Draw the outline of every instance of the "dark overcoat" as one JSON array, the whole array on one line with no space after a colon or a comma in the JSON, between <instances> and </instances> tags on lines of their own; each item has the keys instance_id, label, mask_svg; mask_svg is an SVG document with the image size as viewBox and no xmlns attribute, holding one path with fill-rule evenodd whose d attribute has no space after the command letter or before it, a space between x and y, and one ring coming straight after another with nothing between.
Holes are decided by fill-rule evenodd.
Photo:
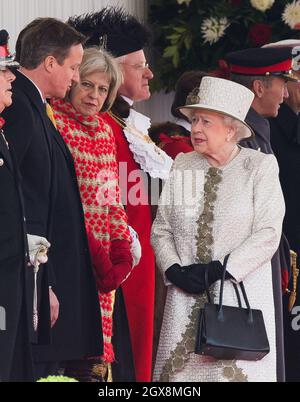
<instances>
[{"instance_id":1,"label":"dark overcoat","mask_svg":"<svg viewBox=\"0 0 300 402\"><path fill-rule=\"evenodd\" d=\"M300 200L300 121L299 117L287 104L283 103L279 110L278 116L269 120L271 129L271 141L272 147L277 158L280 169L280 179L286 205L286 212L283 227L291 247L298 255L298 267L300 259L300 216L299 212ZM286 380L300 382L300 329L298 325L293 329L293 321L298 322L297 314L288 312L288 303L289 295L284 295L284 316L285 350L286 374ZM296 310L300 303L300 295L299 291L300 285L300 277L298 277L298 292L295 304ZM292 283L288 288L292 289Z\"/></svg>"},{"instance_id":2,"label":"dark overcoat","mask_svg":"<svg viewBox=\"0 0 300 402\"><path fill-rule=\"evenodd\" d=\"M33 373L29 339L29 327L25 292L29 271L27 267L27 244L23 205L16 166L1 131L0 136L0 382L13 380L26 381L33 381ZM17 366L17 372L14 371Z\"/></svg>"},{"instance_id":3,"label":"dark overcoat","mask_svg":"<svg viewBox=\"0 0 300 402\"><path fill-rule=\"evenodd\" d=\"M85 228L83 211L72 157L62 138L46 114L45 104L37 88L29 79L18 71L13 85L13 105L7 109L4 116L7 122L6 134L14 146L21 175L28 231L31 234L45 236L51 243L49 262L40 270L52 287L60 303L60 311L58 320L52 331L52 345L34 346L35 361L57 361L79 359L85 356L94 356L102 353L103 343L99 302L90 257Z\"/></svg>"},{"instance_id":4,"label":"dark overcoat","mask_svg":"<svg viewBox=\"0 0 300 402\"><path fill-rule=\"evenodd\" d=\"M281 276L281 261L289 261L289 256L286 255L286 250L289 249L286 238L282 235L279 248L274 255L271 262L272 266L273 291L274 297L275 316L276 324L276 341L277 363L277 381L281 382L285 381L284 349L283 330L283 316L282 299ZM266 154L274 154L271 146L270 137L273 133L270 133L270 126L268 120L259 115L252 107L250 109L246 117L246 121L253 130L255 134L254 138L247 140L241 141L241 145L245 147L257 150Z\"/></svg>"}]
</instances>

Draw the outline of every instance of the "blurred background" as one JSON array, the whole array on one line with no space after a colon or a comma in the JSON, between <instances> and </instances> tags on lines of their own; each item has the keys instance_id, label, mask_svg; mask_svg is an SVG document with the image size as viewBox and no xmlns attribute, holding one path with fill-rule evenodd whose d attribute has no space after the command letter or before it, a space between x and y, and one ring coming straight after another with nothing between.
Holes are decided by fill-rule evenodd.
<instances>
[{"instance_id":1,"label":"blurred background","mask_svg":"<svg viewBox=\"0 0 300 402\"><path fill-rule=\"evenodd\" d=\"M267 43L287 38L299 38L300 20L300 0L0 0L0 29L6 29L10 36L9 46L13 54L17 36L21 29L36 17L55 17L65 21L70 16L94 11L106 6L121 6L131 13L152 26L154 37L154 45L149 53L148 58L155 75L152 85L152 97L148 102L138 104L137 109L151 117L154 123L169 120L173 120L170 114L170 107L173 97L173 91L175 83L182 73L187 70L198 69L206 71L218 70L218 75L226 74L226 66L223 61L224 54L229 51L250 47L257 47Z\"/></svg>"}]
</instances>

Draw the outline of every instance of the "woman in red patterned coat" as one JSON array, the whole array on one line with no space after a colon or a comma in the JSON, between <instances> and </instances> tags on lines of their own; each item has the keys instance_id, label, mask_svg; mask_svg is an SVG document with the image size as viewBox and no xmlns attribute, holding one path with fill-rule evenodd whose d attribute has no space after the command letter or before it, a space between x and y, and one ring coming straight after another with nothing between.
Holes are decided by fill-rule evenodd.
<instances>
[{"instance_id":1,"label":"woman in red patterned coat","mask_svg":"<svg viewBox=\"0 0 300 402\"><path fill-rule=\"evenodd\" d=\"M114 290L126 279L135 263L131 254L131 237L127 222L127 217L120 200L118 182L118 168L116 158L116 149L114 136L111 129L102 119L98 112L108 110L112 104L114 100L121 81L121 77L118 67L113 59L106 52L93 48L85 50L82 63L79 70L80 80L72 86L67 100L53 100L52 105L57 126L73 156L85 217L92 259L99 292L104 340L104 354L102 358L104 362L111 363L114 359L114 353L111 341L112 333L112 316L114 301ZM83 369L88 376L87 365L89 361L81 362L80 367L85 364ZM78 365L74 370L77 378L84 379L78 370Z\"/></svg>"}]
</instances>

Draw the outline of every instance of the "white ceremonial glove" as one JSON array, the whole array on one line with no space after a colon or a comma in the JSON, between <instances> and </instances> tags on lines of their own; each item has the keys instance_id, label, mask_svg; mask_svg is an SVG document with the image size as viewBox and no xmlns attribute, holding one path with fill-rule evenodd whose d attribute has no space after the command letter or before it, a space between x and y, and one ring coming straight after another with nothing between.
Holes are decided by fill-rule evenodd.
<instances>
[{"instance_id":1,"label":"white ceremonial glove","mask_svg":"<svg viewBox=\"0 0 300 402\"><path fill-rule=\"evenodd\" d=\"M30 262L33 266L35 262L36 257L37 259L38 264L42 264L47 263L48 259L47 255L48 249L51 245L46 238L39 236L27 234L28 245L29 249L29 256Z\"/></svg>"},{"instance_id":2,"label":"white ceremonial glove","mask_svg":"<svg viewBox=\"0 0 300 402\"><path fill-rule=\"evenodd\" d=\"M128 226L132 240L131 247L131 252L133 260L133 266L131 267L135 267L138 264L140 260L142 255L142 251L138 235L134 229L130 226Z\"/></svg>"}]
</instances>

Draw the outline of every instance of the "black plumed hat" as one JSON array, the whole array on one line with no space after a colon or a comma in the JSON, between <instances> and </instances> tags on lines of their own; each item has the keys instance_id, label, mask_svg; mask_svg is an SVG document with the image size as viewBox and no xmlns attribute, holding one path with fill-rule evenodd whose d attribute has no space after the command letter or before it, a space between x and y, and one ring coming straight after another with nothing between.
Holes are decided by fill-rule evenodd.
<instances>
[{"instance_id":1,"label":"black plumed hat","mask_svg":"<svg viewBox=\"0 0 300 402\"><path fill-rule=\"evenodd\" d=\"M142 49L150 42L151 34L145 25L140 22L133 16L127 13L123 8L115 7L106 7L98 12L85 14L84 15L72 17L66 22L78 31L88 37L88 39L85 44L86 47L97 46L102 47L116 57L123 56Z\"/></svg>"}]
</instances>

